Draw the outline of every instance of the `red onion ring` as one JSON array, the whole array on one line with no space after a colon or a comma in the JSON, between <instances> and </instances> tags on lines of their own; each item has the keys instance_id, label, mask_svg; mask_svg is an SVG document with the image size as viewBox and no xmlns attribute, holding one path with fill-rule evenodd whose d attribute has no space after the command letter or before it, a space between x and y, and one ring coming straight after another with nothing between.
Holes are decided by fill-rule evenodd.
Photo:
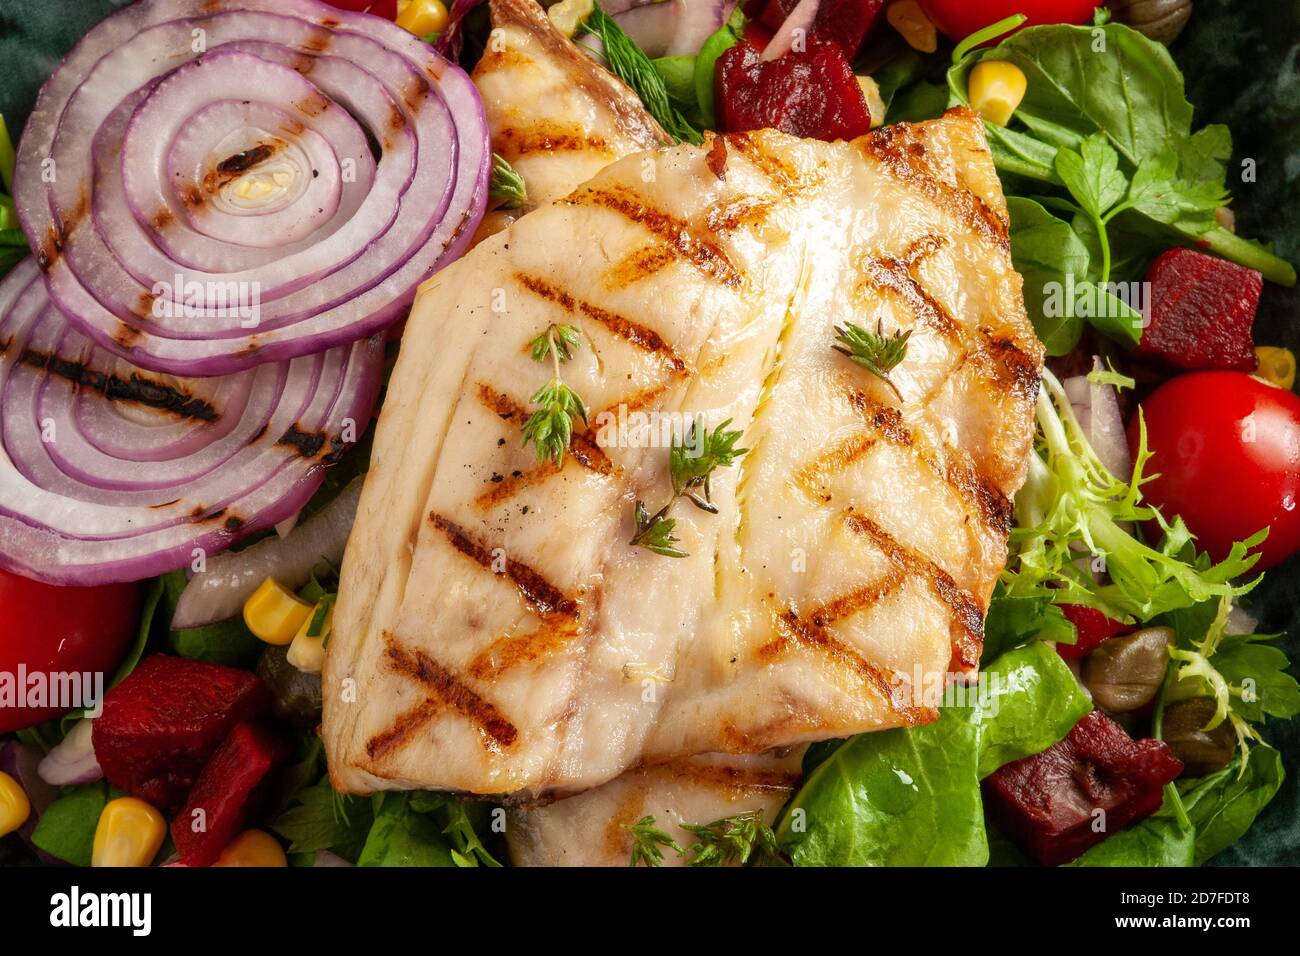
<instances>
[{"instance_id":1,"label":"red onion ring","mask_svg":"<svg viewBox=\"0 0 1300 956\"><path fill-rule=\"evenodd\" d=\"M794 43L796 31L802 31L805 37L810 34L820 6L820 0L800 0L778 29L769 43L763 49L760 60L767 61L777 59L790 51Z\"/></svg>"},{"instance_id":2,"label":"red onion ring","mask_svg":"<svg viewBox=\"0 0 1300 956\"><path fill-rule=\"evenodd\" d=\"M465 73L394 23L309 0L142 0L101 22L77 45L46 83L20 143L14 186L15 204L56 306L89 338L138 367L179 375L220 375L312 353L371 335L404 316L419 284L466 249L486 207L491 158L481 100Z\"/></svg>"},{"instance_id":3,"label":"red onion ring","mask_svg":"<svg viewBox=\"0 0 1300 956\"><path fill-rule=\"evenodd\" d=\"M96 346L72 326L50 300L37 263L29 257L0 282L0 567L56 584L84 585L141 579L203 560L255 531L271 526L299 510L321 483L324 469L364 433L375 405L383 363L383 335L287 362L271 363L225 377L186 379L145 371Z\"/></svg>"}]
</instances>

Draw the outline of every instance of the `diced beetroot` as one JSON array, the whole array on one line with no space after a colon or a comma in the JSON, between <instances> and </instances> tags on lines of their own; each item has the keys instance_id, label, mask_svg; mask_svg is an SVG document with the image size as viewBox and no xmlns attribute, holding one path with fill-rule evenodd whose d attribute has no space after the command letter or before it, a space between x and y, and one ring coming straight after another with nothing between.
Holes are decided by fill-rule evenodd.
<instances>
[{"instance_id":1,"label":"diced beetroot","mask_svg":"<svg viewBox=\"0 0 1300 956\"><path fill-rule=\"evenodd\" d=\"M1133 630L1129 626L1109 618L1101 612L1087 606L1063 604L1060 608L1063 614L1076 628L1077 640L1075 644L1057 643L1056 648L1061 657L1068 659L1080 659L1089 651L1106 639Z\"/></svg>"},{"instance_id":2,"label":"diced beetroot","mask_svg":"<svg viewBox=\"0 0 1300 956\"><path fill-rule=\"evenodd\" d=\"M803 53L792 51L770 62L761 61L758 49L743 41L725 51L716 63L716 90L723 130L731 133L772 127L794 135L828 140L851 139L869 132L872 119L864 95L841 49L833 43L810 41Z\"/></svg>"},{"instance_id":3,"label":"diced beetroot","mask_svg":"<svg viewBox=\"0 0 1300 956\"><path fill-rule=\"evenodd\" d=\"M838 44L850 61L856 55L866 37L880 18L886 6L885 0L821 0L808 38ZM754 22L774 34L798 4L799 0L760 0L749 8Z\"/></svg>"},{"instance_id":4,"label":"diced beetroot","mask_svg":"<svg viewBox=\"0 0 1300 956\"><path fill-rule=\"evenodd\" d=\"M256 717L269 709L270 695L263 681L254 674L224 666L160 654L144 659L130 676L105 696L102 715L93 722L92 741L96 757L110 783L167 812L179 806L210 756L237 723Z\"/></svg>"},{"instance_id":5,"label":"diced beetroot","mask_svg":"<svg viewBox=\"0 0 1300 956\"><path fill-rule=\"evenodd\" d=\"M1110 718L1096 709L1083 717L1065 738L1047 750L1002 767L983 782L986 807L999 825L1020 847L1044 865L1057 865L1067 862L1135 820L1148 816L1161 805L1164 785L1175 779L1184 767L1164 742L1152 739L1133 740ZM1093 828L1097 810L1104 810L1104 829L1099 833Z\"/></svg>"},{"instance_id":6,"label":"diced beetroot","mask_svg":"<svg viewBox=\"0 0 1300 956\"><path fill-rule=\"evenodd\" d=\"M1191 249L1175 248L1162 253L1149 268L1146 278L1150 292L1150 323L1141 336L1137 351L1154 356L1183 369L1225 369L1252 372L1257 366L1251 330L1263 285L1260 272Z\"/></svg>"},{"instance_id":7,"label":"diced beetroot","mask_svg":"<svg viewBox=\"0 0 1300 956\"><path fill-rule=\"evenodd\" d=\"M190 792L188 800L171 825L171 833L182 863L188 866L210 866L257 810L263 783L274 766L287 756L289 748L283 739L271 731L256 724L242 723L233 729L205 766Z\"/></svg>"}]
</instances>

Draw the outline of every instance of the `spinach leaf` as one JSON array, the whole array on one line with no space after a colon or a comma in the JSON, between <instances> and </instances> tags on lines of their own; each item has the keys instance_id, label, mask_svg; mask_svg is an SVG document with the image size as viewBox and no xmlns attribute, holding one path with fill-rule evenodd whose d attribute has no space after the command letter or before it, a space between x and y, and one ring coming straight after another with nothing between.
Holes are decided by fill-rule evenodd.
<instances>
[{"instance_id":1,"label":"spinach leaf","mask_svg":"<svg viewBox=\"0 0 1300 956\"><path fill-rule=\"evenodd\" d=\"M109 789L105 780L74 787L50 804L40 818L32 835L32 841L36 846L55 857L73 865L87 867L91 865L95 830L100 816L109 798Z\"/></svg>"},{"instance_id":2,"label":"spinach leaf","mask_svg":"<svg viewBox=\"0 0 1300 956\"><path fill-rule=\"evenodd\" d=\"M492 808L487 804L463 799L452 794L428 791L418 791L411 794L410 808L415 812L430 814L441 826L441 832L450 839L452 860L459 866L470 867L481 865L492 867L501 866L480 839L479 831L487 831Z\"/></svg>"},{"instance_id":3,"label":"spinach leaf","mask_svg":"<svg viewBox=\"0 0 1300 956\"><path fill-rule=\"evenodd\" d=\"M1077 630L1064 616L1060 608L1046 596L1010 597L999 583L995 588L986 618L982 662L983 667L1008 650L1035 641L1049 641L1072 644L1077 640Z\"/></svg>"},{"instance_id":4,"label":"spinach leaf","mask_svg":"<svg viewBox=\"0 0 1300 956\"><path fill-rule=\"evenodd\" d=\"M1066 865L1073 867L1114 867L1118 866L1141 867L1186 867L1194 864L1195 835L1193 831L1181 828L1172 811L1163 806L1155 814L1110 836Z\"/></svg>"},{"instance_id":5,"label":"spinach leaf","mask_svg":"<svg viewBox=\"0 0 1300 956\"><path fill-rule=\"evenodd\" d=\"M1243 688L1242 696L1234 696L1231 709L1250 722L1260 722L1266 716L1287 719L1300 713L1300 685L1287 671L1290 662L1285 652L1278 648L1257 643L1265 637L1253 636L1226 636L1212 659L1217 670L1230 684Z\"/></svg>"},{"instance_id":6,"label":"spinach leaf","mask_svg":"<svg viewBox=\"0 0 1300 956\"><path fill-rule=\"evenodd\" d=\"M810 751L805 782L783 813L775 829L778 841L796 865L985 865L989 856L978 780L1005 762L1036 753L1059 741L1090 706L1063 661L1046 645L1039 642L1000 656L981 677L993 697L978 697L973 705L942 707L937 721L926 725L864 734Z\"/></svg>"},{"instance_id":7,"label":"spinach leaf","mask_svg":"<svg viewBox=\"0 0 1300 956\"><path fill-rule=\"evenodd\" d=\"M980 699L978 754L978 774L981 779L1006 764L1046 750L1064 738L1081 717L1090 712L1093 706L1068 667L1055 650L1040 642L1012 650L998 658L982 675L988 691Z\"/></svg>"},{"instance_id":8,"label":"spinach leaf","mask_svg":"<svg viewBox=\"0 0 1300 956\"><path fill-rule=\"evenodd\" d=\"M1052 215L1037 201L1012 196L1007 201L1011 222L1010 235L1013 263L1023 278L1026 309L1038 335L1051 355L1064 355L1074 348L1082 332L1083 320L1076 312L1074 296L1065 291L1073 288L1073 281L1087 276L1090 260L1088 249L1068 223Z\"/></svg>"},{"instance_id":9,"label":"spinach leaf","mask_svg":"<svg viewBox=\"0 0 1300 956\"><path fill-rule=\"evenodd\" d=\"M374 799L374 820L357 861L358 866L443 867L456 866L449 844L432 817L414 811L411 807L411 794L403 792L379 793Z\"/></svg>"},{"instance_id":10,"label":"spinach leaf","mask_svg":"<svg viewBox=\"0 0 1300 956\"><path fill-rule=\"evenodd\" d=\"M1235 842L1245 834L1263 808L1268 804L1280 788L1285 776L1280 752L1266 745L1257 745L1251 752L1243 773L1238 760L1212 775L1197 780L1180 781L1178 785L1184 805L1196 831L1194 865L1201 865Z\"/></svg>"}]
</instances>

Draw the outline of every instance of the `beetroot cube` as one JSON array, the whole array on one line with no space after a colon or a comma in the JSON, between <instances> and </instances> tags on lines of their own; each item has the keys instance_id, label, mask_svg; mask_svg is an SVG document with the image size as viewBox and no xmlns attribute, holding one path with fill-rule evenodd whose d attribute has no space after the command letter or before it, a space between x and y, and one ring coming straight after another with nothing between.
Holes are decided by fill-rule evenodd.
<instances>
[{"instance_id":1,"label":"beetroot cube","mask_svg":"<svg viewBox=\"0 0 1300 956\"><path fill-rule=\"evenodd\" d=\"M1002 767L983 781L986 806L995 821L1023 850L1044 865L1059 865L1073 859L1110 834L1154 812L1162 803L1163 787L1177 777L1184 767L1164 742L1152 739L1132 740L1118 724L1096 709L1083 717L1065 738L1047 750ZM1103 831L1094 831L1097 810L1105 811Z\"/></svg>"},{"instance_id":2,"label":"beetroot cube","mask_svg":"<svg viewBox=\"0 0 1300 956\"><path fill-rule=\"evenodd\" d=\"M182 863L187 866L210 866L255 813L265 788L261 786L274 766L286 757L289 749L280 736L255 724L244 723L236 726L210 759L195 783L183 808L171 824L171 833Z\"/></svg>"},{"instance_id":3,"label":"beetroot cube","mask_svg":"<svg viewBox=\"0 0 1300 956\"><path fill-rule=\"evenodd\" d=\"M236 724L259 715L269 709L270 695L263 681L254 674L224 666L160 654L145 658L123 682L105 695L102 715L93 722L93 745L96 757L110 783L167 812L179 806L210 756Z\"/></svg>"},{"instance_id":4,"label":"beetroot cube","mask_svg":"<svg viewBox=\"0 0 1300 956\"><path fill-rule=\"evenodd\" d=\"M865 97L839 45L809 39L804 52L791 51L772 61L762 61L757 47L742 41L724 52L717 62L715 78L721 125L727 133L772 128L797 136L829 140L854 138L870 131L871 118Z\"/></svg>"},{"instance_id":5,"label":"beetroot cube","mask_svg":"<svg viewBox=\"0 0 1300 956\"><path fill-rule=\"evenodd\" d=\"M1257 271L1191 249L1175 248L1162 253L1148 270L1150 323L1143 331L1136 351L1159 358L1182 369L1221 369L1253 372L1258 365L1251 332L1262 288L1262 275Z\"/></svg>"}]
</instances>

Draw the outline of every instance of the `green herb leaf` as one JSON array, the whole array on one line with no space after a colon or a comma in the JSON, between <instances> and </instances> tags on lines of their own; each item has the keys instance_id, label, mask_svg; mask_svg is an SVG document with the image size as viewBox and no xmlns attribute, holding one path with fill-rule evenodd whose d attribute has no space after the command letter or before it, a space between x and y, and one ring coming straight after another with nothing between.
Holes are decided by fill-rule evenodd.
<instances>
[{"instance_id":1,"label":"green herb leaf","mask_svg":"<svg viewBox=\"0 0 1300 956\"><path fill-rule=\"evenodd\" d=\"M670 453L670 477L675 496L686 496L702 510L717 513L711 501L710 478L717 469L731 466L736 459L747 453L749 448L734 448L743 433L739 430L728 430L731 419L725 420L711 432L703 426L703 419L696 419L681 441L674 440Z\"/></svg>"},{"instance_id":2,"label":"green herb leaf","mask_svg":"<svg viewBox=\"0 0 1300 956\"><path fill-rule=\"evenodd\" d=\"M416 812L411 807L411 794L404 792L386 792L374 797L374 820L357 861L357 866L420 867L449 867L457 865L452 849L437 822L430 816Z\"/></svg>"},{"instance_id":3,"label":"green herb leaf","mask_svg":"<svg viewBox=\"0 0 1300 956\"><path fill-rule=\"evenodd\" d=\"M587 417L587 409L581 398L560 379L554 378L530 397L530 403L540 406L523 424L524 445L534 442L539 461L551 460L557 466L562 464L565 453L570 446L574 419L581 419L585 424Z\"/></svg>"},{"instance_id":4,"label":"green herb leaf","mask_svg":"<svg viewBox=\"0 0 1300 956\"><path fill-rule=\"evenodd\" d=\"M648 512L643 502L638 500L635 506L636 533L629 543L665 557L681 558L688 557L687 553L676 547L678 540L674 533L676 519L666 517L668 506L652 516Z\"/></svg>"},{"instance_id":5,"label":"green herb leaf","mask_svg":"<svg viewBox=\"0 0 1300 956\"><path fill-rule=\"evenodd\" d=\"M373 817L370 801L337 793L332 789L327 776L299 792L293 806L270 822L271 829L289 842L289 853L314 853L321 850L328 850L352 863L357 861L373 824Z\"/></svg>"},{"instance_id":6,"label":"green herb leaf","mask_svg":"<svg viewBox=\"0 0 1300 956\"><path fill-rule=\"evenodd\" d=\"M603 47L605 60L610 70L637 93L650 113L674 140L700 144L703 138L671 103L664 81L650 59L610 16L597 5L581 25L581 30L599 37Z\"/></svg>"},{"instance_id":7,"label":"green herb leaf","mask_svg":"<svg viewBox=\"0 0 1300 956\"><path fill-rule=\"evenodd\" d=\"M572 354L581 344L581 333L576 327L566 324L550 325L547 330L532 341L529 347L532 359L538 362L543 362L554 353L562 363L571 360Z\"/></svg>"},{"instance_id":8,"label":"green herb leaf","mask_svg":"<svg viewBox=\"0 0 1300 956\"><path fill-rule=\"evenodd\" d=\"M1129 181L1119 169L1119 156L1103 134L1096 133L1083 140L1079 153L1063 147L1058 150L1055 161L1056 171L1071 194L1084 210L1096 219L1100 219L1126 195Z\"/></svg>"},{"instance_id":9,"label":"green herb leaf","mask_svg":"<svg viewBox=\"0 0 1300 956\"><path fill-rule=\"evenodd\" d=\"M904 360L911 330L896 330L892 336L885 335L879 322L875 333L851 322L846 322L843 327L835 326L837 344L833 348L882 379L898 395L898 391L889 377L889 372Z\"/></svg>"},{"instance_id":10,"label":"green herb leaf","mask_svg":"<svg viewBox=\"0 0 1300 956\"><path fill-rule=\"evenodd\" d=\"M661 847L666 847L679 854L684 852L674 839L662 830L656 827L654 817L646 815L633 824L624 824L624 828L631 834L633 842L629 866L634 867L642 863L651 867L663 866L663 853Z\"/></svg>"},{"instance_id":11,"label":"green herb leaf","mask_svg":"<svg viewBox=\"0 0 1300 956\"><path fill-rule=\"evenodd\" d=\"M500 155L493 153L493 162L489 192L490 198L498 203L499 208L510 209L521 207L527 203L528 199L524 178Z\"/></svg>"},{"instance_id":12,"label":"green herb leaf","mask_svg":"<svg viewBox=\"0 0 1300 956\"><path fill-rule=\"evenodd\" d=\"M779 862L779 853L774 832L764 821L760 811L751 811L717 820L705 825L682 824L682 828L696 837L696 841L684 851L690 866L725 866L733 864L767 864Z\"/></svg>"},{"instance_id":13,"label":"green herb leaf","mask_svg":"<svg viewBox=\"0 0 1300 956\"><path fill-rule=\"evenodd\" d=\"M453 858L458 866L473 867L481 865L494 868L502 866L488 850L479 837L478 830L487 826L487 815L492 811L488 805L463 799L452 794L428 791L412 792L410 807L415 812L430 814L442 825L442 833L451 839Z\"/></svg>"}]
</instances>

